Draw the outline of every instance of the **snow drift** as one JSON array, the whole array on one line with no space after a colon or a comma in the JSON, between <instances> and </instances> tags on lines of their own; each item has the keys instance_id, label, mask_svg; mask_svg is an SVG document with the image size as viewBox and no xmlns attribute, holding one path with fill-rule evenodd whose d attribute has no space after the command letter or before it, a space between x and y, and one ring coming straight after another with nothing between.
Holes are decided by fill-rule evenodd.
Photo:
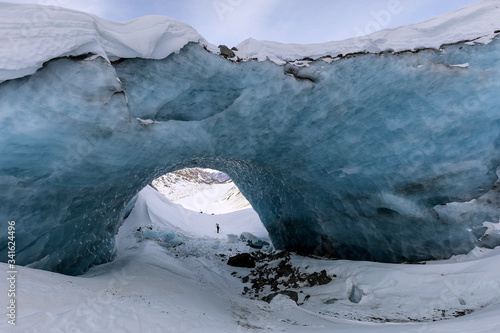
<instances>
[{"instance_id":1,"label":"snow drift","mask_svg":"<svg viewBox=\"0 0 500 333\"><path fill-rule=\"evenodd\" d=\"M496 169L500 166L500 42L498 32L499 1L484 1L435 20L378 33L357 40L305 47L293 47L274 44L268 61L252 61L254 52L244 48L231 61L222 57L190 27L166 18L150 17L116 25L82 13L52 7L0 4L2 39L0 51L0 127L0 199L2 203L1 220L16 220L19 264L77 275L92 265L112 260L115 250L114 237L124 217L131 209L134 197L147 183L163 174L190 166L217 169L229 174L258 213L276 247L330 257L395 262L440 258L470 251L475 245L493 247L500 244L499 232L487 227L500 219ZM39 11L49 15L33 36L22 34L22 22L30 22ZM303 59L288 58L292 54L303 54ZM2 243L1 252L5 254L7 241ZM30 49L39 50L27 58Z\"/></svg>"}]
</instances>

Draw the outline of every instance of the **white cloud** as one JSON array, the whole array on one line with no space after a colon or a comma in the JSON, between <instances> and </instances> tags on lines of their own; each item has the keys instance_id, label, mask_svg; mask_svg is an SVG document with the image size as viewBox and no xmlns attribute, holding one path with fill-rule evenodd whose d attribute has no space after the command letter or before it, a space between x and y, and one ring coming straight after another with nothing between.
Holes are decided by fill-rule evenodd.
<instances>
[{"instance_id":1,"label":"white cloud","mask_svg":"<svg viewBox=\"0 0 500 333\"><path fill-rule=\"evenodd\" d=\"M215 0L213 1L194 1L198 5L190 7L189 11L186 11L184 20L189 24L196 28L207 40L215 44L220 43L232 46L249 37L258 37L265 36L264 32L269 32L269 27L267 23L275 12L277 8L283 3L283 0L255 0L251 1L235 0Z\"/></svg>"},{"instance_id":2,"label":"white cloud","mask_svg":"<svg viewBox=\"0 0 500 333\"><path fill-rule=\"evenodd\" d=\"M57 6L77 10L82 11L93 14L99 16L104 17L108 16L111 9L114 1L90 0L10 0L7 2L20 3L28 3L35 4Z\"/></svg>"}]
</instances>

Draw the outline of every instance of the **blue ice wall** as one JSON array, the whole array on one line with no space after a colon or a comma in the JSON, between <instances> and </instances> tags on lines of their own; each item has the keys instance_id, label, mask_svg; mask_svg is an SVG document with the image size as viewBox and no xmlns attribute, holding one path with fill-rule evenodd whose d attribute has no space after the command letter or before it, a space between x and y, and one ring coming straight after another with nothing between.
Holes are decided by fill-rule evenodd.
<instances>
[{"instance_id":1,"label":"blue ice wall","mask_svg":"<svg viewBox=\"0 0 500 333\"><path fill-rule=\"evenodd\" d=\"M500 39L489 44L472 46L461 43L434 50L414 52L350 55L329 64L321 59L303 67L253 61L234 63L208 52L196 44L189 44L178 53L161 60L128 59L110 65L101 58L52 60L32 76L0 83L0 221L15 220L17 228L17 263L75 275L93 265L112 260L115 252L114 236L133 197L153 178L180 168L200 166L221 170L229 174L257 211L277 248L338 258L395 262L442 258L471 250L484 237L483 221L498 222L500 212L496 170L500 165ZM6 260L6 233L0 233L0 260ZM452 66L467 63L468 67Z\"/></svg>"}]
</instances>

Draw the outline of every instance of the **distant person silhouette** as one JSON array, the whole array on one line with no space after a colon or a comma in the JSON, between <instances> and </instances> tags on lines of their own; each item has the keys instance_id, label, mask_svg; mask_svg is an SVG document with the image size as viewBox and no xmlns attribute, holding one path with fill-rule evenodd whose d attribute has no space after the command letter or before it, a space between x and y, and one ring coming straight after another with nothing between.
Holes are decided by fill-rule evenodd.
<instances>
[{"instance_id":1,"label":"distant person silhouette","mask_svg":"<svg viewBox=\"0 0 500 333\"><path fill-rule=\"evenodd\" d=\"M219 233L220 228L218 223L216 223L217 234L218 233Z\"/></svg>"}]
</instances>

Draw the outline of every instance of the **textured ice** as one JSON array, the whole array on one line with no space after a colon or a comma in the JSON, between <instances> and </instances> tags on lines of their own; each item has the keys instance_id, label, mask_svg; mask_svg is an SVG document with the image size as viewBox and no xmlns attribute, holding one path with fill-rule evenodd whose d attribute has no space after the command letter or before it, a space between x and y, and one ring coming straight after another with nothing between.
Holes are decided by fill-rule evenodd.
<instances>
[{"instance_id":1,"label":"textured ice","mask_svg":"<svg viewBox=\"0 0 500 333\"><path fill-rule=\"evenodd\" d=\"M157 242L160 246L167 247L174 247L182 244L182 237L176 233L172 231L168 230L160 230L156 228L145 226L147 227L142 227L136 231L135 236L140 240L153 240Z\"/></svg>"},{"instance_id":2,"label":"textured ice","mask_svg":"<svg viewBox=\"0 0 500 333\"><path fill-rule=\"evenodd\" d=\"M363 295L363 291L358 287L354 285L353 285L350 291L349 296L349 300L353 303L359 303L361 300Z\"/></svg>"},{"instance_id":3,"label":"textured ice","mask_svg":"<svg viewBox=\"0 0 500 333\"><path fill-rule=\"evenodd\" d=\"M270 244L268 242L261 240L257 237L251 233L247 232L242 232L239 238L242 242L246 242L248 246L249 246L256 249L261 249L264 247L268 247Z\"/></svg>"},{"instance_id":4,"label":"textured ice","mask_svg":"<svg viewBox=\"0 0 500 333\"><path fill-rule=\"evenodd\" d=\"M0 220L17 220L17 263L76 275L93 265L111 260L114 255L114 236L138 191L160 175L186 167L202 167L221 170L231 177L258 213L269 232L275 247L330 257L396 262L448 257L470 251L491 233L488 247L496 246L500 240L483 222L497 223L500 217L497 169L500 165L500 39L492 36L487 44L462 42L433 49L395 53L351 54L330 63L321 60L282 65L269 61L232 62L205 50L199 43L189 43L164 59L125 59L112 63L102 56L64 57L48 61L35 74L3 82L0 87ZM0 244L1 253L6 253L5 233Z\"/></svg>"}]
</instances>

